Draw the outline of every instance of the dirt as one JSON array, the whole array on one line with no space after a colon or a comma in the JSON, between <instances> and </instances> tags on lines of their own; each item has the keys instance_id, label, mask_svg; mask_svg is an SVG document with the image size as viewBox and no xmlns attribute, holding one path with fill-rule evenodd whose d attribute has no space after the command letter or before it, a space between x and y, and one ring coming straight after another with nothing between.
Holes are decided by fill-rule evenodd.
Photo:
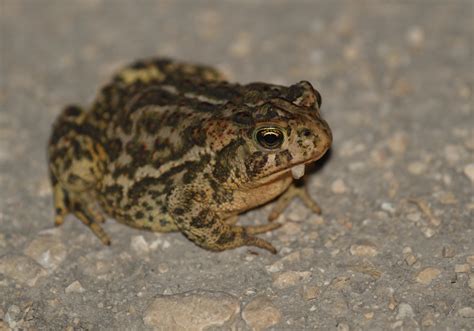
<instances>
[{"instance_id":1,"label":"dirt","mask_svg":"<svg viewBox=\"0 0 474 331\"><path fill-rule=\"evenodd\" d=\"M474 329L474 200L473 29L473 1L282 1L109 1L0 0L0 329L96 330L101 329L194 329L355 330ZM131 229L110 220L104 225L114 244L105 248L77 219L69 218L63 226L55 229L46 158L46 146L53 120L67 103L90 104L98 87L121 65L154 54L217 66L238 82L260 81L289 84L302 80L311 81L322 94L324 115L333 130L335 140L330 155L320 162L307 179L308 189L324 210L322 216L312 215L300 201L294 201L278 221L286 225L266 237L280 250L276 256L250 247L216 254L200 249L179 234L157 234ZM241 223L264 222L272 206L266 206L241 216Z\"/></svg>"}]
</instances>

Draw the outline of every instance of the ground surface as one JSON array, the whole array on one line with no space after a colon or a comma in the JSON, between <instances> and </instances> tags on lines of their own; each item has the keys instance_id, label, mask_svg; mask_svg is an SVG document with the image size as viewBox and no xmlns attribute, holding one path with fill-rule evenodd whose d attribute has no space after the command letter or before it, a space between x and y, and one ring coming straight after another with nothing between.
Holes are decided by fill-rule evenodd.
<instances>
[{"instance_id":1,"label":"ground surface","mask_svg":"<svg viewBox=\"0 0 474 331\"><path fill-rule=\"evenodd\" d=\"M112 1L0 0L1 65L0 83L0 328L63 329L140 329L157 327L262 329L269 327L277 330L326 329L352 330L365 329L474 329L474 242L473 209L474 154L472 86L473 82L473 2L444 0L408 2L357 1ZM297 200L280 220L286 226L265 237L279 249L278 255L247 248L216 254L199 249L179 234L161 235L134 230L110 221L104 226L114 243L106 248L74 217L55 230L45 154L51 124L63 105L72 102L87 104L113 71L130 60L157 54L219 66L234 80L247 82L255 80L288 84L304 79L313 82L323 95L323 112L335 135L331 156L307 179L310 191L324 209L322 217L313 215ZM265 221L270 205L242 216L243 222Z\"/></svg>"}]
</instances>

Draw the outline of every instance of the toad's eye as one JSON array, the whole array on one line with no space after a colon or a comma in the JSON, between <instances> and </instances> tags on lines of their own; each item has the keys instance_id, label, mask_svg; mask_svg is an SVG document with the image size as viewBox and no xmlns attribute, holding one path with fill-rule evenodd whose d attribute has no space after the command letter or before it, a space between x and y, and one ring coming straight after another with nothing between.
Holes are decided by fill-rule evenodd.
<instances>
[{"instance_id":1,"label":"toad's eye","mask_svg":"<svg viewBox=\"0 0 474 331\"><path fill-rule=\"evenodd\" d=\"M283 131L279 128L275 127L266 127L260 128L255 130L254 134L254 138L258 144L267 149L274 149L279 148L282 144L284 140L284 135Z\"/></svg>"}]
</instances>

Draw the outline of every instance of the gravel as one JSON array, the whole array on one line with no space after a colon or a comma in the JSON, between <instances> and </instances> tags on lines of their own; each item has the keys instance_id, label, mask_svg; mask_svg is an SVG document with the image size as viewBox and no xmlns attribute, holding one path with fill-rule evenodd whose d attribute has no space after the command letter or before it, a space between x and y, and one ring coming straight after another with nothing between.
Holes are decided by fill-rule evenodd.
<instances>
[{"instance_id":1,"label":"gravel","mask_svg":"<svg viewBox=\"0 0 474 331\"><path fill-rule=\"evenodd\" d=\"M0 11L0 329L179 329L297 330L474 329L474 191L474 139L472 42L474 5L471 0L398 2L362 1L239 1L186 1L111 0L64 1L1 0ZM220 253L205 252L178 234L156 234L129 228L110 220L103 226L114 242L105 248L79 221L70 216L62 227L55 228L45 151L52 123L64 105L71 103L89 104L98 88L117 68L131 60L157 54L217 66L233 80L242 82L259 81L288 84L303 80L311 81L324 97L322 111L334 132L334 148L308 175L306 185L323 210L322 216L314 215L297 199L277 221L286 225L263 237L280 250L277 255L246 247ZM241 223L264 222L272 207L268 205L241 216Z\"/></svg>"}]
</instances>

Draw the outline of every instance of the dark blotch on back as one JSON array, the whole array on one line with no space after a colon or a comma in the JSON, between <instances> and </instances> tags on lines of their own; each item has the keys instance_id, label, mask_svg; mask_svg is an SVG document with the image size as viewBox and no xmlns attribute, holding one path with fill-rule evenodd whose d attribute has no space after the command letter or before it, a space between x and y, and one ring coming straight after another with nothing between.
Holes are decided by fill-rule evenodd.
<instances>
[{"instance_id":1,"label":"dark blotch on back","mask_svg":"<svg viewBox=\"0 0 474 331\"><path fill-rule=\"evenodd\" d=\"M220 182L225 182L229 177L231 173L230 170L235 166L231 163L236 159L236 154L238 149L244 142L243 138L238 138L230 143L221 150L216 156L216 164L213 171L213 176Z\"/></svg>"},{"instance_id":2,"label":"dark blotch on back","mask_svg":"<svg viewBox=\"0 0 474 331\"><path fill-rule=\"evenodd\" d=\"M248 125L252 125L255 123L251 113L247 112L239 112L235 114L234 114L232 118L233 121L239 124Z\"/></svg>"},{"instance_id":3,"label":"dark blotch on back","mask_svg":"<svg viewBox=\"0 0 474 331\"><path fill-rule=\"evenodd\" d=\"M120 139L118 138L112 140L107 143L107 148L106 150L108 154L110 161L112 161L116 160L119 156L122 150L122 143Z\"/></svg>"}]
</instances>

